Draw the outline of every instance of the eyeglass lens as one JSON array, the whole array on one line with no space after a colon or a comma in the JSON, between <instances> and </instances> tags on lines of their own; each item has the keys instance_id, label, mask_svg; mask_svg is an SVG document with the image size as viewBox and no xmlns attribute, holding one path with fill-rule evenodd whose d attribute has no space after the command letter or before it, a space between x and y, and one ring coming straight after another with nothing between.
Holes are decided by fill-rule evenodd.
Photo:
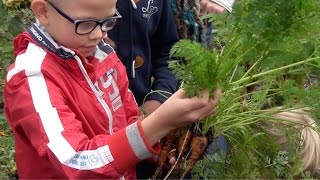
<instances>
[{"instance_id":1,"label":"eyeglass lens","mask_svg":"<svg viewBox=\"0 0 320 180\"><path fill-rule=\"evenodd\" d=\"M108 19L101 23L100 23L97 21L92 20L88 21L79 22L79 24L77 26L76 32L79 34L86 34L91 32L95 29L97 25L100 25L101 27L101 31L105 32L111 30L116 24L118 20L119 19L113 18L112 19Z\"/></svg>"}]
</instances>

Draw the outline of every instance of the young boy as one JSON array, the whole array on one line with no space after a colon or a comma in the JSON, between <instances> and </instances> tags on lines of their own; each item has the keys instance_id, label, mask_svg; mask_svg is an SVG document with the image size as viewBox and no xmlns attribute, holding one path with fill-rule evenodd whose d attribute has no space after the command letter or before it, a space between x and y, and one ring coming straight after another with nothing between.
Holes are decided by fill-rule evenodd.
<instances>
[{"instance_id":1,"label":"young boy","mask_svg":"<svg viewBox=\"0 0 320 180\"><path fill-rule=\"evenodd\" d=\"M31 6L37 20L27 31L15 39L14 44L15 63L8 68L4 90L5 110L6 115L14 134L17 166L19 178L50 178L73 179L88 178L93 179L98 178L113 179L118 178L135 179L135 165L142 160L153 157L159 152L159 140L172 130L202 119L213 112L220 96L218 90L213 101L205 91L201 97L187 98L182 90L178 91L153 113L142 121L135 101L131 93L128 89L128 81L124 67L110 46L102 42L102 39L121 17L115 8L116 0L33 0Z\"/></svg>"}]
</instances>

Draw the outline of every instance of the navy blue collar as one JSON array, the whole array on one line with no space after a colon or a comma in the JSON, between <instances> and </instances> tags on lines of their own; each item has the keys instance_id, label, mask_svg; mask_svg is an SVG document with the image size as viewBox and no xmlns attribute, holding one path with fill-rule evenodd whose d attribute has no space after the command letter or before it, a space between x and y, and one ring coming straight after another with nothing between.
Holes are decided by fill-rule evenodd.
<instances>
[{"instance_id":1,"label":"navy blue collar","mask_svg":"<svg viewBox=\"0 0 320 180\"><path fill-rule=\"evenodd\" d=\"M67 59L72 58L75 56L75 52L69 49L62 46L58 46L51 38L47 37L47 36L36 23L33 23L27 30L27 31L30 35L34 41L38 42L43 47L49 51L57 55L63 59Z\"/></svg>"}]
</instances>

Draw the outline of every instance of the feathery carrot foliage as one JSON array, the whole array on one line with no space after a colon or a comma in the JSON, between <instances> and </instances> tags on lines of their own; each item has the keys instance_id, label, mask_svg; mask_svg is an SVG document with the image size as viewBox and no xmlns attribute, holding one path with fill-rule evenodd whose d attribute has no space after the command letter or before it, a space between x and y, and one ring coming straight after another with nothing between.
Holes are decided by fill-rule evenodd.
<instances>
[{"instance_id":1,"label":"feathery carrot foliage","mask_svg":"<svg viewBox=\"0 0 320 180\"><path fill-rule=\"evenodd\" d=\"M273 115L280 112L303 107L309 107L318 124L320 124L320 89L319 85L320 43L320 2L316 0L297 0L293 1L279 0L262 1L258 0L242 0L235 3L233 13L223 18L224 22L219 24L226 26L217 28L222 29L223 37L215 38L214 42L220 45L208 50L203 48L200 44L186 40L182 40L174 45L170 52L172 56L184 59L169 64L177 78L183 82L182 86L189 96L196 96L205 89L213 94L215 88L221 87L223 94L215 114L207 118L199 125L199 130L202 134L213 133L215 137L222 135L228 139L230 150L225 157L215 154L211 157L204 158L194 169L194 178L256 178L292 178L299 175L301 164L298 152L300 145L300 134L292 124L281 129L288 135L288 148L284 150L262 130L265 123L273 125L280 122ZM216 167L211 170L204 168L204 164L208 167ZM207 166L210 159L211 166ZM304 174L300 177L308 177ZM315 129L318 133L320 129Z\"/></svg>"}]
</instances>

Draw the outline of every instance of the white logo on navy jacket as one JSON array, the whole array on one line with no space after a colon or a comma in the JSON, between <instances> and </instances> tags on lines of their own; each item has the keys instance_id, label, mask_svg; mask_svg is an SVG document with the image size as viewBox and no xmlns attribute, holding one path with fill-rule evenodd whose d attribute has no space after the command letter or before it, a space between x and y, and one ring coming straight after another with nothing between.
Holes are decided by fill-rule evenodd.
<instances>
[{"instance_id":1,"label":"white logo on navy jacket","mask_svg":"<svg viewBox=\"0 0 320 180\"><path fill-rule=\"evenodd\" d=\"M149 20L151 16L157 12L158 11L158 7L156 7L152 6L153 2L153 0L149 0L148 3L147 7L142 7L143 17Z\"/></svg>"}]
</instances>

